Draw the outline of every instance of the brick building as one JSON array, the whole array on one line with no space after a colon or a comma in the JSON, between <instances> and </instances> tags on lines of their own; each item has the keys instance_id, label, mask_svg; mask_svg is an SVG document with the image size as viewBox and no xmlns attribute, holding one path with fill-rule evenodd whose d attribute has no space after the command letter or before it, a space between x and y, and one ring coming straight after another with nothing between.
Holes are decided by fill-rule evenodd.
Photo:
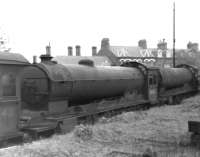
<instances>
[{"instance_id":1,"label":"brick building","mask_svg":"<svg viewBox=\"0 0 200 157\"><path fill-rule=\"evenodd\" d=\"M157 46L157 48L147 48L147 45L146 40L141 40L138 42L138 46L116 46L110 45L108 37L101 40L101 48L98 53L97 55L100 56L107 56L111 61L113 66L114 65L120 65L120 63L128 61L134 61L142 63L148 65L152 66L167 67L171 67L173 63L172 58L172 50L168 49L167 48L167 44L164 40L159 42Z\"/></svg>"}]
</instances>

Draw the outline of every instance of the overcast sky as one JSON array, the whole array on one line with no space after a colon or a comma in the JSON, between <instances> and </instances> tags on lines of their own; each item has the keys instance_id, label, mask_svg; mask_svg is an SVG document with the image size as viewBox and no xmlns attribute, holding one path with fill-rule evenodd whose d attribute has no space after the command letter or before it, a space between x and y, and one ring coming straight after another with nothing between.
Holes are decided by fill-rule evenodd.
<instances>
[{"instance_id":1,"label":"overcast sky","mask_svg":"<svg viewBox=\"0 0 200 157\"><path fill-rule=\"evenodd\" d=\"M128 46L137 46L138 40L146 38L148 47L155 47L159 40L165 38L168 43L168 47L172 48L172 33L173 27L172 23L173 13L173 0L91 0L9 0L0 0L0 29L9 41L12 52L21 53L30 60L34 54L38 56L45 51L45 47L50 41L52 48L52 56L67 54L67 46L81 45L83 55L91 55L91 46L96 46L100 48L101 39L105 37L110 38L111 45ZM200 12L200 4L199 0L175 0L176 6L176 48L185 48L188 41L196 42L200 43L200 24L199 20Z\"/></svg>"}]
</instances>

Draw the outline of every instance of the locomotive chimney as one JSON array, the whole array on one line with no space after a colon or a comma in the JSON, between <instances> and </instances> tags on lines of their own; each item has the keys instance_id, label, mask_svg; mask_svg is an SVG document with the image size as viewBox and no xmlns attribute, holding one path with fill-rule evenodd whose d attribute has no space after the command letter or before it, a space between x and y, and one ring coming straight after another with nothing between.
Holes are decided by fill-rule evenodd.
<instances>
[{"instance_id":1,"label":"locomotive chimney","mask_svg":"<svg viewBox=\"0 0 200 157\"><path fill-rule=\"evenodd\" d=\"M68 56L72 56L73 54L73 48L70 46L68 46Z\"/></svg>"},{"instance_id":2,"label":"locomotive chimney","mask_svg":"<svg viewBox=\"0 0 200 157\"><path fill-rule=\"evenodd\" d=\"M41 62L48 61L52 61L50 60L54 57L51 56L51 49L50 42L48 46L46 46L46 54L44 54L40 56Z\"/></svg>"},{"instance_id":3,"label":"locomotive chimney","mask_svg":"<svg viewBox=\"0 0 200 157\"><path fill-rule=\"evenodd\" d=\"M92 48L92 56L96 56L97 54L97 48L98 47L94 46Z\"/></svg>"},{"instance_id":4,"label":"locomotive chimney","mask_svg":"<svg viewBox=\"0 0 200 157\"><path fill-rule=\"evenodd\" d=\"M50 42L48 46L46 46L46 54L47 56L51 56L51 49Z\"/></svg>"},{"instance_id":5,"label":"locomotive chimney","mask_svg":"<svg viewBox=\"0 0 200 157\"><path fill-rule=\"evenodd\" d=\"M78 44L75 48L76 48L76 56L81 56L81 48Z\"/></svg>"},{"instance_id":6,"label":"locomotive chimney","mask_svg":"<svg viewBox=\"0 0 200 157\"><path fill-rule=\"evenodd\" d=\"M138 46L143 49L147 49L147 44L146 39L143 39L138 41Z\"/></svg>"},{"instance_id":7,"label":"locomotive chimney","mask_svg":"<svg viewBox=\"0 0 200 157\"><path fill-rule=\"evenodd\" d=\"M33 64L36 64L37 62L37 56L33 56Z\"/></svg>"}]
</instances>

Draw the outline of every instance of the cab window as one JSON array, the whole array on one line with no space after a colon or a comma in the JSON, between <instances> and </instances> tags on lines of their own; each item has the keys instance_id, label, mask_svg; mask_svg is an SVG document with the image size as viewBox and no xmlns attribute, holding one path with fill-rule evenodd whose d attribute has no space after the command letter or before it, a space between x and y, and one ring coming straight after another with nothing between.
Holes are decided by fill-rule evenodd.
<instances>
[{"instance_id":1,"label":"cab window","mask_svg":"<svg viewBox=\"0 0 200 157\"><path fill-rule=\"evenodd\" d=\"M16 96L16 78L14 74L10 73L5 73L7 74L3 74L1 77L2 91L2 96Z\"/></svg>"},{"instance_id":2,"label":"cab window","mask_svg":"<svg viewBox=\"0 0 200 157\"><path fill-rule=\"evenodd\" d=\"M156 75L150 75L149 78L149 85L156 85L157 84L157 80Z\"/></svg>"},{"instance_id":3,"label":"cab window","mask_svg":"<svg viewBox=\"0 0 200 157\"><path fill-rule=\"evenodd\" d=\"M149 79L149 85L153 85L153 78L151 76Z\"/></svg>"}]
</instances>

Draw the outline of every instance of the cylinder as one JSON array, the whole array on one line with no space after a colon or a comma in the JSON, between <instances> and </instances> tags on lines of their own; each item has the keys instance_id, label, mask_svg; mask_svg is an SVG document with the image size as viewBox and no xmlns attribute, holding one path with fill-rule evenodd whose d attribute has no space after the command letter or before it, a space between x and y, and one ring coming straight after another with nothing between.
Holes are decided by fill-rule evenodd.
<instances>
[{"instance_id":1,"label":"cylinder","mask_svg":"<svg viewBox=\"0 0 200 157\"><path fill-rule=\"evenodd\" d=\"M68 46L68 56L72 56L73 54L73 48L70 46Z\"/></svg>"},{"instance_id":2,"label":"cylinder","mask_svg":"<svg viewBox=\"0 0 200 157\"><path fill-rule=\"evenodd\" d=\"M193 77L191 72L188 69L184 68L162 68L164 69L160 69L161 78L162 78L161 84L163 87L170 88L181 86L185 84L186 83L190 83L188 82L192 81L192 77Z\"/></svg>"}]
</instances>

